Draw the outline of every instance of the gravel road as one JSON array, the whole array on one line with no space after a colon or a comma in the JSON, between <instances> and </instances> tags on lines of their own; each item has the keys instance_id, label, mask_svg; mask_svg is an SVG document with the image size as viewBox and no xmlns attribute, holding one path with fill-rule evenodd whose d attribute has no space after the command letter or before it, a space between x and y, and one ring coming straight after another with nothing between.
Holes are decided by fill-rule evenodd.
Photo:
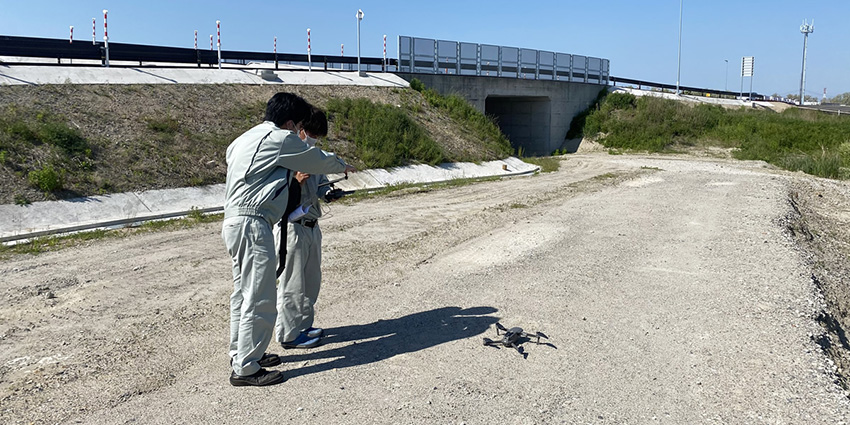
<instances>
[{"instance_id":1,"label":"gravel road","mask_svg":"<svg viewBox=\"0 0 850 425\"><path fill-rule=\"evenodd\" d=\"M323 347L308 351L280 350L286 383L266 388L230 387L227 349L230 268L217 223L166 233L140 234L34 256L19 256L0 262L0 395L0 423L282 423L517 424L558 423L751 423L850 424L850 401L837 382L835 367L813 337L824 332L815 319L823 304L803 254L786 231L791 183L811 177L777 171L762 163L700 158L584 154L565 157L558 172L331 205L323 221L325 278L315 323L329 334ZM526 357L511 349L482 346L482 337L495 338L495 323L546 333L549 345L522 344Z\"/></svg>"}]
</instances>

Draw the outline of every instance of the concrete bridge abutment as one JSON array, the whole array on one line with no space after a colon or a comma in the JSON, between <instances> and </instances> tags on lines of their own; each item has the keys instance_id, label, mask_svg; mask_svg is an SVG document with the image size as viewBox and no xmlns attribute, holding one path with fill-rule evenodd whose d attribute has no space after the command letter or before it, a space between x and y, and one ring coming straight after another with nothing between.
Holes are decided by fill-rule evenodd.
<instances>
[{"instance_id":1,"label":"concrete bridge abutment","mask_svg":"<svg viewBox=\"0 0 850 425\"><path fill-rule=\"evenodd\" d=\"M459 75L398 73L398 75L409 82L414 78L418 79L426 86L444 95L455 94L462 96L480 111L495 118L501 130L509 139L514 149L519 150L528 155L549 155L555 150L565 148L569 151L575 151L579 145L565 146L565 138L573 118L590 106L605 86L598 84L559 81Z\"/></svg>"}]
</instances>

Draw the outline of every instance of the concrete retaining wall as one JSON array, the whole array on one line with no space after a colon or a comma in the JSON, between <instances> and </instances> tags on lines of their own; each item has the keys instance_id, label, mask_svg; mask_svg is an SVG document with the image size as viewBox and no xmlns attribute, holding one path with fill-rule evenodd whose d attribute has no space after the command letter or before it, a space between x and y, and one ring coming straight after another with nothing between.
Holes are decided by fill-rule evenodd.
<instances>
[{"instance_id":1,"label":"concrete retaining wall","mask_svg":"<svg viewBox=\"0 0 850 425\"><path fill-rule=\"evenodd\" d=\"M575 152L576 146L565 146L565 136L574 117L591 105L599 93L605 86L596 84L543 80L534 80L498 77L486 77L455 75L427 74L410 74L401 73L396 74L409 82L415 77L427 87L431 88L442 94L459 94L465 98L480 111L496 117L503 132L508 135L515 149L521 147L525 153L533 155L547 155L557 149L566 147Z\"/></svg>"}]
</instances>

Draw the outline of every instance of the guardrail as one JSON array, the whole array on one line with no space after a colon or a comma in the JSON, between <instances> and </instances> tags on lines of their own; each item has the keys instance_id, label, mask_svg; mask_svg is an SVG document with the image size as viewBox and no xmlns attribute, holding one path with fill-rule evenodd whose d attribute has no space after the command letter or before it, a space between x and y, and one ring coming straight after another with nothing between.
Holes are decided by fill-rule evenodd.
<instances>
[{"instance_id":1,"label":"guardrail","mask_svg":"<svg viewBox=\"0 0 850 425\"><path fill-rule=\"evenodd\" d=\"M0 56L43 58L56 58L58 63L65 59L78 59L99 61L105 65L105 51L103 42L92 43L80 40L72 43L66 40L10 36L0 36ZM183 64L195 64L199 66L218 66L218 52L214 50L155 46L109 42L109 66L122 66L113 63L117 61L145 63L149 62ZM282 63L306 66L310 64L317 67L347 69L356 71L357 57L349 57L312 54L309 63L307 54L276 53L221 50L222 63L246 64L250 62L260 62L273 63L277 66ZM365 71L395 71L397 67L397 60L388 58L385 64L383 58L361 57L360 61Z\"/></svg>"}]
</instances>

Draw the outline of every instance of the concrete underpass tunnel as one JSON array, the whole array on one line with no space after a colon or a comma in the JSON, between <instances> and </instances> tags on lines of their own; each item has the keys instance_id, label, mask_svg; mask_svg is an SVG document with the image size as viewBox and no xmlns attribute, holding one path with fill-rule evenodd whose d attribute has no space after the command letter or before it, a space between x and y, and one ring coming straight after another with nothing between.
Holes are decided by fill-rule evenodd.
<instances>
[{"instance_id":1,"label":"concrete underpass tunnel","mask_svg":"<svg viewBox=\"0 0 850 425\"><path fill-rule=\"evenodd\" d=\"M527 156L535 156L548 155L552 153L550 140L551 134L551 98L544 96L488 96L485 101L485 113L496 118L498 125L503 133L508 137L515 152L520 151Z\"/></svg>"}]
</instances>

